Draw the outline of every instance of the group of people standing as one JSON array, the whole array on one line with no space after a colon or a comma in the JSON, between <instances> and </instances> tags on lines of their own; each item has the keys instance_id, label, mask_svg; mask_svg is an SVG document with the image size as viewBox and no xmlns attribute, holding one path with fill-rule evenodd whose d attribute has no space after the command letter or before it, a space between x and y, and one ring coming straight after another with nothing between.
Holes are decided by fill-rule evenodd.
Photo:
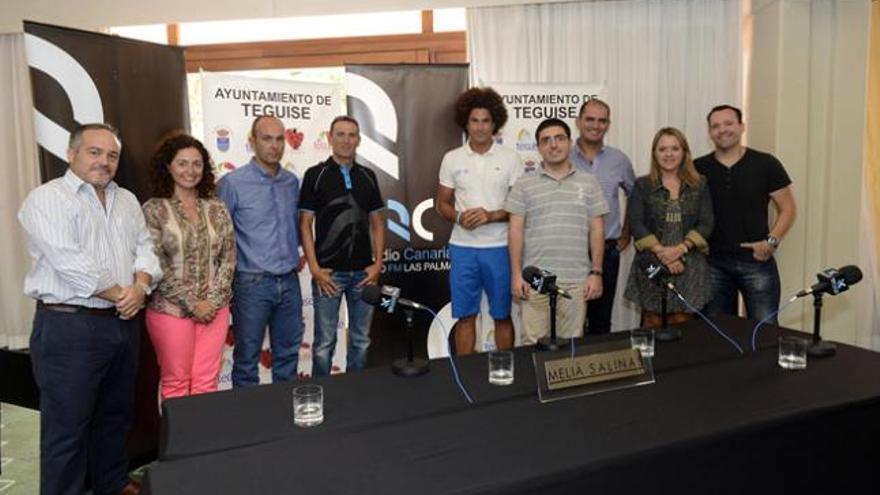
<instances>
[{"instance_id":1,"label":"group of people standing","mask_svg":"<svg viewBox=\"0 0 880 495\"><path fill-rule=\"evenodd\" d=\"M106 124L83 124L70 135L67 173L33 190L18 212L34 263L25 280L25 292L38 302L30 344L34 374L41 393L41 493L82 493L88 472L94 493L137 493L138 487L128 480L125 442L132 414L138 347L137 314L146 306L146 326L159 360L162 399L215 390L231 312L235 339L232 377L233 387L255 385L266 328L270 334L272 381L295 379L303 328L299 272L307 262L311 274L314 311L313 375L329 374L336 341L339 307L344 295L349 313L347 371L365 367L373 308L360 299L364 286L377 283L383 269L384 203L375 173L355 160L361 132L357 121L345 115L332 120L328 136L332 156L307 170L302 182L280 164L285 150L284 125L277 118L265 116L254 119L248 139L254 158L215 183L210 156L200 141L181 132L161 140L151 161L154 196L141 207L133 194L114 183L122 145L116 129ZM743 293L749 318L763 318L777 309L781 290L773 254L796 216L788 175L775 157L742 146L742 112L726 105L713 108L706 120L715 151L693 161L685 135L673 128L659 129L652 143L650 174L636 179L629 157L603 142L611 122L610 105L595 98L584 103L575 123L580 136L573 140L569 124L556 118L541 122L534 135L543 163L528 173L518 155L495 139L508 117L502 98L491 88L472 88L458 97L454 119L468 137L465 144L445 154L440 168L436 212L454 224L450 240L450 284L457 353L473 352L481 295L487 293L498 348L513 347L512 297L522 300L523 344L533 343L549 330L548 296L532 291L520 272L530 264L556 273L559 286L574 297L559 302L559 335L609 333L621 253L634 240L636 257L655 256L672 274L692 304L712 312L736 313L737 290ZM659 319L659 291L640 270L632 269L625 295L641 307L646 326ZM688 309L671 300L672 322L689 318ZM769 202L779 210L774 224L768 225ZM617 198L621 190L629 198L624 212Z\"/></svg>"},{"instance_id":2,"label":"group of people standing","mask_svg":"<svg viewBox=\"0 0 880 495\"><path fill-rule=\"evenodd\" d=\"M283 123L272 116L254 119L249 138L253 159L215 183L210 156L200 141L184 133L173 133L161 140L151 160L153 196L141 207L133 194L114 183L122 145L117 130L106 124L80 125L70 136L67 173L33 190L18 212L34 263L25 280L25 292L38 302L30 345L35 378L40 389L41 431L41 493L83 493L88 472L93 492L103 494L136 494L140 488L127 477L126 440L132 414L138 354L138 314L146 305L145 322L159 362L162 400L216 390L231 312L235 339L232 379L234 388L259 384L258 365L267 328L269 333L273 382L295 379L303 333L302 300L298 273L307 261L311 272L315 319L313 375L329 374L336 341L339 306L344 294L349 312L348 371L365 367L372 308L359 297L364 286L376 283L382 270L384 204L374 172L354 161L360 138L358 121L343 115L333 120L328 134L332 156L307 171L301 188L297 176L280 165L285 146Z\"/></svg>"},{"instance_id":3,"label":"group of people standing","mask_svg":"<svg viewBox=\"0 0 880 495\"><path fill-rule=\"evenodd\" d=\"M611 123L611 106L597 98L583 102L575 123L580 136L573 140L569 124L555 117L539 123L534 138L543 163L527 174L517 154L494 139L508 119L502 98L492 88L473 88L460 95L456 105L456 121L467 135L466 144L446 154L442 163L436 202L439 214L455 224L450 240L452 315L458 320L454 337L458 354L473 352L476 316L481 292L487 293L498 348L512 347L511 294L522 302L522 343L531 345L550 331L548 295L534 293L521 275L523 266L535 266L556 274L558 286L573 297L558 300L557 333L564 337L609 332L622 251L632 243L637 251L623 295L642 309L642 326L656 327L660 325L663 290L640 269L645 260L662 264L691 306L670 297L667 316L673 324L691 319L695 309L712 314L738 314L738 294L742 293L748 318L774 321L780 298L780 279L773 255L796 217L796 208L787 173L775 156L745 147L741 142L745 129L740 109L727 105L715 106L707 116L708 133L716 149L694 161L686 136L677 128L665 127L656 132L651 146L649 174L636 179L630 159L620 150L604 143ZM768 206L772 202L778 214L770 225ZM627 198L625 211L621 209L619 196L622 191Z\"/></svg>"}]
</instances>

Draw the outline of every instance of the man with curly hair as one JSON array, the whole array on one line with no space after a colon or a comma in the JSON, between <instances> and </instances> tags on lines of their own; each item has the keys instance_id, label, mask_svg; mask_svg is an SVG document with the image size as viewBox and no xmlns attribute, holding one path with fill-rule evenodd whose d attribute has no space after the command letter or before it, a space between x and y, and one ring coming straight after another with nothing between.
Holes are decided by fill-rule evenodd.
<instances>
[{"instance_id":1,"label":"man with curly hair","mask_svg":"<svg viewBox=\"0 0 880 495\"><path fill-rule=\"evenodd\" d=\"M449 241L450 261L450 288L452 303L452 316L458 320L455 333L456 354L471 354L475 349L476 317L480 310L482 291L486 292L489 302L490 312L495 324L495 342L498 349L512 348L514 341L514 333L510 315L511 305L509 257L507 247L508 214L503 207L509 190L523 170L523 163L516 152L495 142L494 138L507 121L507 111L500 95L491 88L471 88L458 97L455 107L455 121L467 135L467 143L446 153L441 164L436 204L439 214L455 224Z\"/></svg>"}]
</instances>

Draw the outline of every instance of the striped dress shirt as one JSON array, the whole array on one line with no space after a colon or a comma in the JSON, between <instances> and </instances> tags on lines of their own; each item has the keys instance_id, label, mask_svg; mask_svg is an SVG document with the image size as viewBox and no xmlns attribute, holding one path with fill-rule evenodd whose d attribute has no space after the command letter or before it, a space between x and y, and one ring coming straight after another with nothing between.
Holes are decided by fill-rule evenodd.
<instances>
[{"instance_id":1,"label":"striped dress shirt","mask_svg":"<svg viewBox=\"0 0 880 495\"><path fill-rule=\"evenodd\" d=\"M32 298L48 303L62 303L98 308L110 308L114 304L94 295L117 284L123 287L134 283L134 274L139 271L151 275L153 288L161 278L162 272L139 203L134 195L111 181L105 189L106 209L101 203L93 186L85 182L68 169L65 175L40 186L29 194L18 213L18 218L27 235L29 252L33 260L33 264L25 279L25 293Z\"/></svg>"}]
</instances>

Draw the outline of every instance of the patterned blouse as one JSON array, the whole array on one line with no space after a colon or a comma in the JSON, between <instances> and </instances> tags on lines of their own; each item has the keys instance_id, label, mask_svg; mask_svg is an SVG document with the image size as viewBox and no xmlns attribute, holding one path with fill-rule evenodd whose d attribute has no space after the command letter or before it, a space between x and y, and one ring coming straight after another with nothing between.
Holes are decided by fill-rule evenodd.
<instances>
[{"instance_id":1,"label":"patterned blouse","mask_svg":"<svg viewBox=\"0 0 880 495\"><path fill-rule=\"evenodd\" d=\"M193 309L198 302L206 299L218 308L227 306L231 298L231 287L235 269L236 253L232 223L224 203L217 198L197 199L199 221L193 221L185 212L181 201L175 198L153 198L144 203L143 210L147 226L151 233L164 275L150 302L150 309L178 317L191 317Z\"/></svg>"}]
</instances>

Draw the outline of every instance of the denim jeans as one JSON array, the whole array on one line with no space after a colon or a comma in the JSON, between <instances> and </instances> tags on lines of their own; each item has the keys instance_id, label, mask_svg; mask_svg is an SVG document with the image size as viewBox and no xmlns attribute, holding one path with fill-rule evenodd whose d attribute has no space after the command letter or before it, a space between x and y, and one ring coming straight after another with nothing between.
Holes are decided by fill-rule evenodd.
<instances>
[{"instance_id":1,"label":"denim jeans","mask_svg":"<svg viewBox=\"0 0 880 495\"><path fill-rule=\"evenodd\" d=\"M363 270L357 271L335 271L330 275L339 288L335 295L322 294L313 279L312 286L314 314L313 376L330 374L333 353L337 340L337 331L339 316L339 308L344 294L348 310L349 321L346 372L365 368L368 347L370 342L369 333L374 307L361 300L363 288L356 286L366 277Z\"/></svg>"},{"instance_id":2,"label":"denim jeans","mask_svg":"<svg viewBox=\"0 0 880 495\"><path fill-rule=\"evenodd\" d=\"M618 277L620 260L620 253L617 247L617 239L606 241L602 268L603 288L602 296L595 300L587 301L587 310L585 334L595 335L609 333L611 329L611 319Z\"/></svg>"},{"instance_id":3,"label":"denim jeans","mask_svg":"<svg viewBox=\"0 0 880 495\"><path fill-rule=\"evenodd\" d=\"M296 377L299 351L303 333L302 300L297 272L280 275L261 273L236 272L233 284L233 299L232 308L235 339L232 375L233 388L259 384L258 364L265 332L268 324L272 359L272 382L289 381Z\"/></svg>"},{"instance_id":4,"label":"denim jeans","mask_svg":"<svg viewBox=\"0 0 880 495\"><path fill-rule=\"evenodd\" d=\"M706 307L707 314L726 314L737 315L737 292L742 292L748 318L759 321L778 310L781 296L781 286L776 262L774 257L764 263L754 260L746 261L734 256L714 255L709 257L711 285L713 297ZM775 315L769 322L777 325L777 319Z\"/></svg>"}]
</instances>

